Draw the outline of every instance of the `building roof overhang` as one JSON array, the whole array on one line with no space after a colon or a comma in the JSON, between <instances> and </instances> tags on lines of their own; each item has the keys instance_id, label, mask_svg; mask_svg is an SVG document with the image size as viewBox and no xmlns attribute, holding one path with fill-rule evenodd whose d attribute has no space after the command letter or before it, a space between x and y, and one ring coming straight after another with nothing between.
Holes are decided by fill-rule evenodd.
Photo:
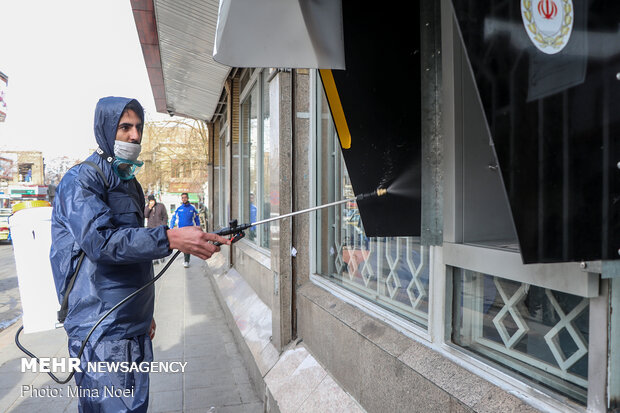
<instances>
[{"instance_id":1,"label":"building roof overhang","mask_svg":"<svg viewBox=\"0 0 620 413\"><path fill-rule=\"evenodd\" d=\"M130 0L157 111L163 113L188 117L207 121L211 120L217 107L223 86L231 68L216 62L213 58L213 50L217 21L219 2L215 0L176 1L168 0Z\"/></svg>"}]
</instances>

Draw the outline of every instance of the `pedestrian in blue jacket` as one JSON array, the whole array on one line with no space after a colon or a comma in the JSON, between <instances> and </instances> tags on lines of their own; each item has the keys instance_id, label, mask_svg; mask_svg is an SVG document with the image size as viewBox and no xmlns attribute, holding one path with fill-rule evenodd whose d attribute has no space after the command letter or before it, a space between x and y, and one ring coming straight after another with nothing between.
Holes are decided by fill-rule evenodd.
<instances>
[{"instance_id":1,"label":"pedestrian in blue jacket","mask_svg":"<svg viewBox=\"0 0 620 413\"><path fill-rule=\"evenodd\" d=\"M138 161L144 116L142 108L137 100L115 97L99 99L95 112L94 132L98 148L87 160L100 168L83 163L69 170L58 185L52 213L52 246L50 252L50 260L59 301L64 297L68 281L75 271L82 250L85 255L68 300L69 306L64 326L69 338L69 354L75 358L87 334L103 314L123 299L153 279L152 260L168 256L174 248L206 259L220 249L211 242L216 241L227 243L225 238L192 228L168 229L164 224L153 228L144 228L144 196L141 186L134 177L135 171L142 163ZM87 367L89 362L150 362L153 358L151 340L156 332L153 318L154 298L153 285L116 310L98 326L85 348L81 361L81 371L75 374L76 383L81 389L78 405L80 412L147 412L149 379L148 373L92 371ZM127 390L131 396L115 397L104 390L114 389Z\"/></svg>"},{"instance_id":2,"label":"pedestrian in blue jacket","mask_svg":"<svg viewBox=\"0 0 620 413\"><path fill-rule=\"evenodd\" d=\"M200 220L198 212L194 206L189 203L189 198L188 193L181 193L181 199L182 203L175 211L172 217L170 227L174 228L176 224L179 227L195 226L200 227ZM190 254L188 253L184 253L184 267L189 268Z\"/></svg>"}]
</instances>

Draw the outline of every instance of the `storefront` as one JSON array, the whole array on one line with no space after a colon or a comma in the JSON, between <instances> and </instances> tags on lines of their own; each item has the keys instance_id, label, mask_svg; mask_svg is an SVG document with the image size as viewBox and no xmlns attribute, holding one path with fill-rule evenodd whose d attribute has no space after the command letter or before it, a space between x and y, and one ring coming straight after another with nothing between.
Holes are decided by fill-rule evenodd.
<instances>
[{"instance_id":1,"label":"storefront","mask_svg":"<svg viewBox=\"0 0 620 413\"><path fill-rule=\"evenodd\" d=\"M506 32L523 18L513 6L501 5L476 10L447 1L422 4L418 14L382 15L373 10L376 19L397 25L386 53L403 59L385 60L376 46L364 41L368 71L372 71L377 108L366 116L373 135L358 141L360 123L347 115L348 95L339 88L355 151L366 142L370 151L353 159L345 144L324 74L317 69L221 68L209 88L211 113L204 115L205 104L175 108L179 95L178 79L201 73L165 55L174 44L160 41L171 27L192 33L192 24L210 22L215 37L217 9L211 2L197 2L205 8L195 23L180 5L173 12L160 1L155 8L132 1L135 16L157 13L158 21L135 17L148 67L152 56L144 33L158 32L162 66L149 71L154 92L165 89L164 110L208 120L211 140L208 205L215 227L227 226L230 219L251 222L358 195L361 176L365 159L381 165L409 154L394 134L416 149L385 183L392 197L402 196L405 212L350 203L248 229L245 237L210 265L210 275L253 368L252 376L271 410L286 410L287 402L269 371L302 346L343 390L366 411L606 411L616 409L620 394L620 323L612 308L620 304L618 260L610 253L619 226L613 202L618 180L614 175L613 91L588 97L573 91L593 76L612 71L615 54L600 57L605 48L591 50L581 84L565 73L563 86L530 88L527 95L519 82L532 80L497 65L491 54L508 47L529 49L531 43L509 46L516 39L530 42L526 26ZM584 21L603 15L594 5L587 10L575 1L541 1L541 15L556 15L574 18L575 42L583 41ZM592 154L582 139L586 135L599 146L600 160L580 165L573 163ZM347 21L352 5L343 2L347 71L356 67L347 47ZM581 123L570 120L578 101L585 103ZM176 40L179 46L206 47L199 39ZM472 39L486 43L495 34L494 47L477 49ZM482 30L476 33L475 16L484 16ZM522 132L538 131L540 136L523 139ZM539 117L533 117L531 105L537 105ZM397 142L394 150L380 144ZM334 68L336 86L342 79ZM528 70L522 61L513 67ZM599 110L598 118L585 119Z\"/></svg>"}]
</instances>

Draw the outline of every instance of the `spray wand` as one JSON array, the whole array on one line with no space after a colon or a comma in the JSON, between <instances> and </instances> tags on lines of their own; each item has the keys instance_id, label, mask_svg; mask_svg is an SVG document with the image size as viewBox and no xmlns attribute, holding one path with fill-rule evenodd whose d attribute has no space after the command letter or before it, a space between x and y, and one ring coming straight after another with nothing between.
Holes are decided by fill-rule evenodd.
<instances>
[{"instance_id":1,"label":"spray wand","mask_svg":"<svg viewBox=\"0 0 620 413\"><path fill-rule=\"evenodd\" d=\"M229 226L221 229L215 233L221 236L232 235L230 239L232 244L243 238L246 235L244 231L252 227L274 221L310 212L321 209L330 207L349 202L356 202L383 196L387 194L387 189L380 188L375 191L359 195L353 198L346 199L325 204L285 214L251 223L239 224L236 219L230 221ZM219 246L222 243L216 242L214 244Z\"/></svg>"}]
</instances>

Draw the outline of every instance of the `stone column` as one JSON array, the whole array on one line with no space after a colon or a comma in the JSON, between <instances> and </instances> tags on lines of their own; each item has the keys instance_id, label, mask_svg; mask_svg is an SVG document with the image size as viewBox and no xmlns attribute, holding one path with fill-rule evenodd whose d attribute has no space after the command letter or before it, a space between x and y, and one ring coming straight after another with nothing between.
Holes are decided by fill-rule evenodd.
<instances>
[{"instance_id":1,"label":"stone column","mask_svg":"<svg viewBox=\"0 0 620 413\"><path fill-rule=\"evenodd\" d=\"M294 120L293 165L293 210L297 211L309 208L311 191L315 190L311 185L312 168L310 164L311 154L316 149L311 146L311 127L310 122L312 109L311 104L311 93L315 92L310 90L310 74L308 69L296 69L294 73L294 107L295 115ZM296 292L305 282L309 281L310 267L310 247L311 221L312 214L304 214L293 217L292 222L293 236L292 245L297 252L292 261L293 287L292 296L292 334L296 337L297 325L296 321L297 315Z\"/></svg>"},{"instance_id":2,"label":"stone column","mask_svg":"<svg viewBox=\"0 0 620 413\"><path fill-rule=\"evenodd\" d=\"M292 149L291 108L291 72L279 72L269 82L270 104L270 192L269 196L272 216L288 213L292 211L292 172L291 163ZM271 259L271 267L274 279L274 285L272 305L272 342L279 351L291 340L291 260L290 256L291 246L291 218L271 222L271 237L270 241Z\"/></svg>"}]
</instances>

